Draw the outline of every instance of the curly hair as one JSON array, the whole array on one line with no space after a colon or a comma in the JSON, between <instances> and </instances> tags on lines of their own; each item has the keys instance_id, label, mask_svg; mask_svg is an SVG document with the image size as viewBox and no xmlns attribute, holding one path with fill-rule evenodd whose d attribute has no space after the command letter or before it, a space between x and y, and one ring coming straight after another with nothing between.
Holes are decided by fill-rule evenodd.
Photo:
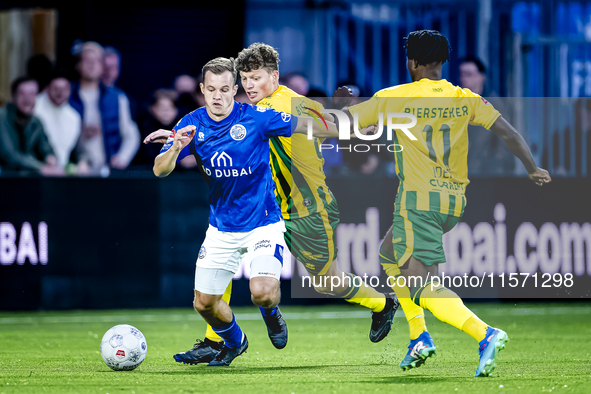
<instances>
[{"instance_id":1,"label":"curly hair","mask_svg":"<svg viewBox=\"0 0 591 394\"><path fill-rule=\"evenodd\" d=\"M270 45L262 43L253 43L248 48L244 49L240 52L235 60L236 70L239 72L249 72L260 69L265 69L270 73L274 71L278 71L279 55L277 51Z\"/></svg>"},{"instance_id":2,"label":"curly hair","mask_svg":"<svg viewBox=\"0 0 591 394\"><path fill-rule=\"evenodd\" d=\"M420 30L409 33L408 37L402 38L407 41L403 49L406 49L408 59L415 60L420 65L425 65L433 63L440 63L442 64L449 60L449 52L452 50L446 37L436 30Z\"/></svg>"}]
</instances>

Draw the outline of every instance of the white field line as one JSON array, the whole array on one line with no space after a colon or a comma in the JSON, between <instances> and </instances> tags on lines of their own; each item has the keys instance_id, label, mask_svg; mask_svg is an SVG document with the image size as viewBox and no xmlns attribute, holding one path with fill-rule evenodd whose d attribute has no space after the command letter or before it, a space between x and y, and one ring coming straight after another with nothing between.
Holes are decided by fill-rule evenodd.
<instances>
[{"instance_id":1,"label":"white field line","mask_svg":"<svg viewBox=\"0 0 591 394\"><path fill-rule=\"evenodd\" d=\"M71 314L48 316L21 316L0 318L0 325L21 324L52 324L75 323L113 323L129 321L142 322L168 322L199 321L203 319L196 313L189 313L185 314L171 314L123 315L109 315L79 316ZM549 307L517 308L509 309L500 305L499 308L475 307L471 308L475 313L490 316L496 316L511 315L516 316L539 315L562 315L571 313L591 315L591 307L585 306L561 307ZM370 317L369 311L363 311L347 312L318 312L284 313L285 320L309 320L318 319L322 320L341 319L366 319ZM237 321L256 320L262 319L260 313L237 313L236 317ZM395 318L405 318L400 308Z\"/></svg>"}]
</instances>

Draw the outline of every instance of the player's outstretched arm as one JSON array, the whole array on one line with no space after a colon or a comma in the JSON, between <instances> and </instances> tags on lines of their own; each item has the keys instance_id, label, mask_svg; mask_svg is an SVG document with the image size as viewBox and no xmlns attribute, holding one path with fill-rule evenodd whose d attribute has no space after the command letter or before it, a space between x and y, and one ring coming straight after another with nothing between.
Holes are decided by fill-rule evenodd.
<instances>
[{"instance_id":1,"label":"player's outstretched arm","mask_svg":"<svg viewBox=\"0 0 591 394\"><path fill-rule=\"evenodd\" d=\"M539 186L551 182L551 178L547 170L537 167L526 142L513 126L501 116L493 123L490 130L500 137L504 142L508 148L524 165L528 173L531 180Z\"/></svg>"},{"instance_id":2,"label":"player's outstretched arm","mask_svg":"<svg viewBox=\"0 0 591 394\"><path fill-rule=\"evenodd\" d=\"M339 138L340 135L336 123L328 121L324 122L326 123L322 122L312 122L312 133L313 137L322 138ZM308 117L297 116L297 125L293 133L308 134L308 121L311 119ZM372 125L367 127L360 130L361 135L373 134L375 132L376 126ZM352 134L349 134L350 137L355 137L352 131L348 131Z\"/></svg>"},{"instance_id":3,"label":"player's outstretched arm","mask_svg":"<svg viewBox=\"0 0 591 394\"><path fill-rule=\"evenodd\" d=\"M143 141L144 144L153 143L160 143L164 144L172 134L171 130L160 129L154 132L153 132L146 137Z\"/></svg>"},{"instance_id":4,"label":"player's outstretched arm","mask_svg":"<svg viewBox=\"0 0 591 394\"><path fill-rule=\"evenodd\" d=\"M332 137L337 138L339 137L339 132L337 127L334 122L327 121L325 122L312 122L312 136L320 138L328 138ZM307 134L308 132L308 122L311 118L308 117L296 116L297 120L297 124L294 133Z\"/></svg>"},{"instance_id":5,"label":"player's outstretched arm","mask_svg":"<svg viewBox=\"0 0 591 394\"><path fill-rule=\"evenodd\" d=\"M174 138L172 142L172 146L165 152L160 154L156 157L153 169L154 174L159 177L166 177L173 171L176 165L176 161L182 149L190 143L195 133L196 129L195 125L189 125L175 132Z\"/></svg>"}]
</instances>

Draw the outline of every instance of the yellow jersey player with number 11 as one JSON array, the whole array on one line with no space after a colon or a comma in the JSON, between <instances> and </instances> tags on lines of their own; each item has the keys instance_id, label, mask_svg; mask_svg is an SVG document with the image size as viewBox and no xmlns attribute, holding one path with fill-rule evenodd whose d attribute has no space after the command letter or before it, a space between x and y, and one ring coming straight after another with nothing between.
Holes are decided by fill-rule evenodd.
<instances>
[{"instance_id":1,"label":"yellow jersey player with number 11","mask_svg":"<svg viewBox=\"0 0 591 394\"><path fill-rule=\"evenodd\" d=\"M421 366L437 349L426 327L423 308L429 310L439 319L463 331L478 341L480 359L475 376L489 376L494 370L498 351L503 349L508 338L505 332L487 325L465 306L457 294L438 283L429 282L429 278L438 275L438 264L445 262L442 240L443 234L451 230L459 221L466 205L465 190L469 182L467 165L468 143L467 124L481 125L501 137L511 152L518 157L527 169L530 179L540 186L551 181L548 172L537 167L525 142L516 130L483 98L467 89L455 86L441 78L442 65L449 59L449 45L447 39L437 31L423 30L410 33L407 39L407 67L413 82L380 90L369 100L349 108L349 114L358 114L359 128L379 123L381 114L406 112L413 114L418 122L410 129L411 135L397 131L393 137L395 143L403 146L403 150L395 154L396 170L400 182L395 204L393 226L387 234L380 250L380 260L389 277L404 277L405 281L394 281L394 287L409 324L411 340L408 353L399 366L404 370ZM411 285L401 287L400 282Z\"/></svg>"}]
</instances>

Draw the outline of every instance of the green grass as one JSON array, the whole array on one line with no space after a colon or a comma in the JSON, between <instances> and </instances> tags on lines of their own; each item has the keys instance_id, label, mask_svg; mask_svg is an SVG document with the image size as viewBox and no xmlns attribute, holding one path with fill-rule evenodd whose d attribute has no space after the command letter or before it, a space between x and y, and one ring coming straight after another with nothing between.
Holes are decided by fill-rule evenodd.
<instances>
[{"instance_id":1,"label":"green grass","mask_svg":"<svg viewBox=\"0 0 591 394\"><path fill-rule=\"evenodd\" d=\"M510 338L505 351L500 353L497 369L490 378L473 378L478 359L477 343L465 334L427 315L427 323L437 346L437 355L420 368L404 372L397 366L407 351L408 327L405 318L397 315L390 335L381 343L373 344L368 339L370 316L364 309L347 305L318 307L282 307L289 329L289 343L286 349L277 350L270 344L263 321L255 308L235 308L237 319L250 341L249 351L227 368L209 368L204 365L192 366L175 363L171 355L190 348L196 338L203 336L205 324L192 309L41 312L0 312L0 393L207 393L349 393L376 392L429 393L452 392L478 393L505 392L591 392L591 304L473 304L468 306L485 321L506 331ZM129 372L113 372L103 363L98 350L101 337L111 326L122 323L134 325L144 333L148 342L148 357L137 370Z\"/></svg>"}]
</instances>

